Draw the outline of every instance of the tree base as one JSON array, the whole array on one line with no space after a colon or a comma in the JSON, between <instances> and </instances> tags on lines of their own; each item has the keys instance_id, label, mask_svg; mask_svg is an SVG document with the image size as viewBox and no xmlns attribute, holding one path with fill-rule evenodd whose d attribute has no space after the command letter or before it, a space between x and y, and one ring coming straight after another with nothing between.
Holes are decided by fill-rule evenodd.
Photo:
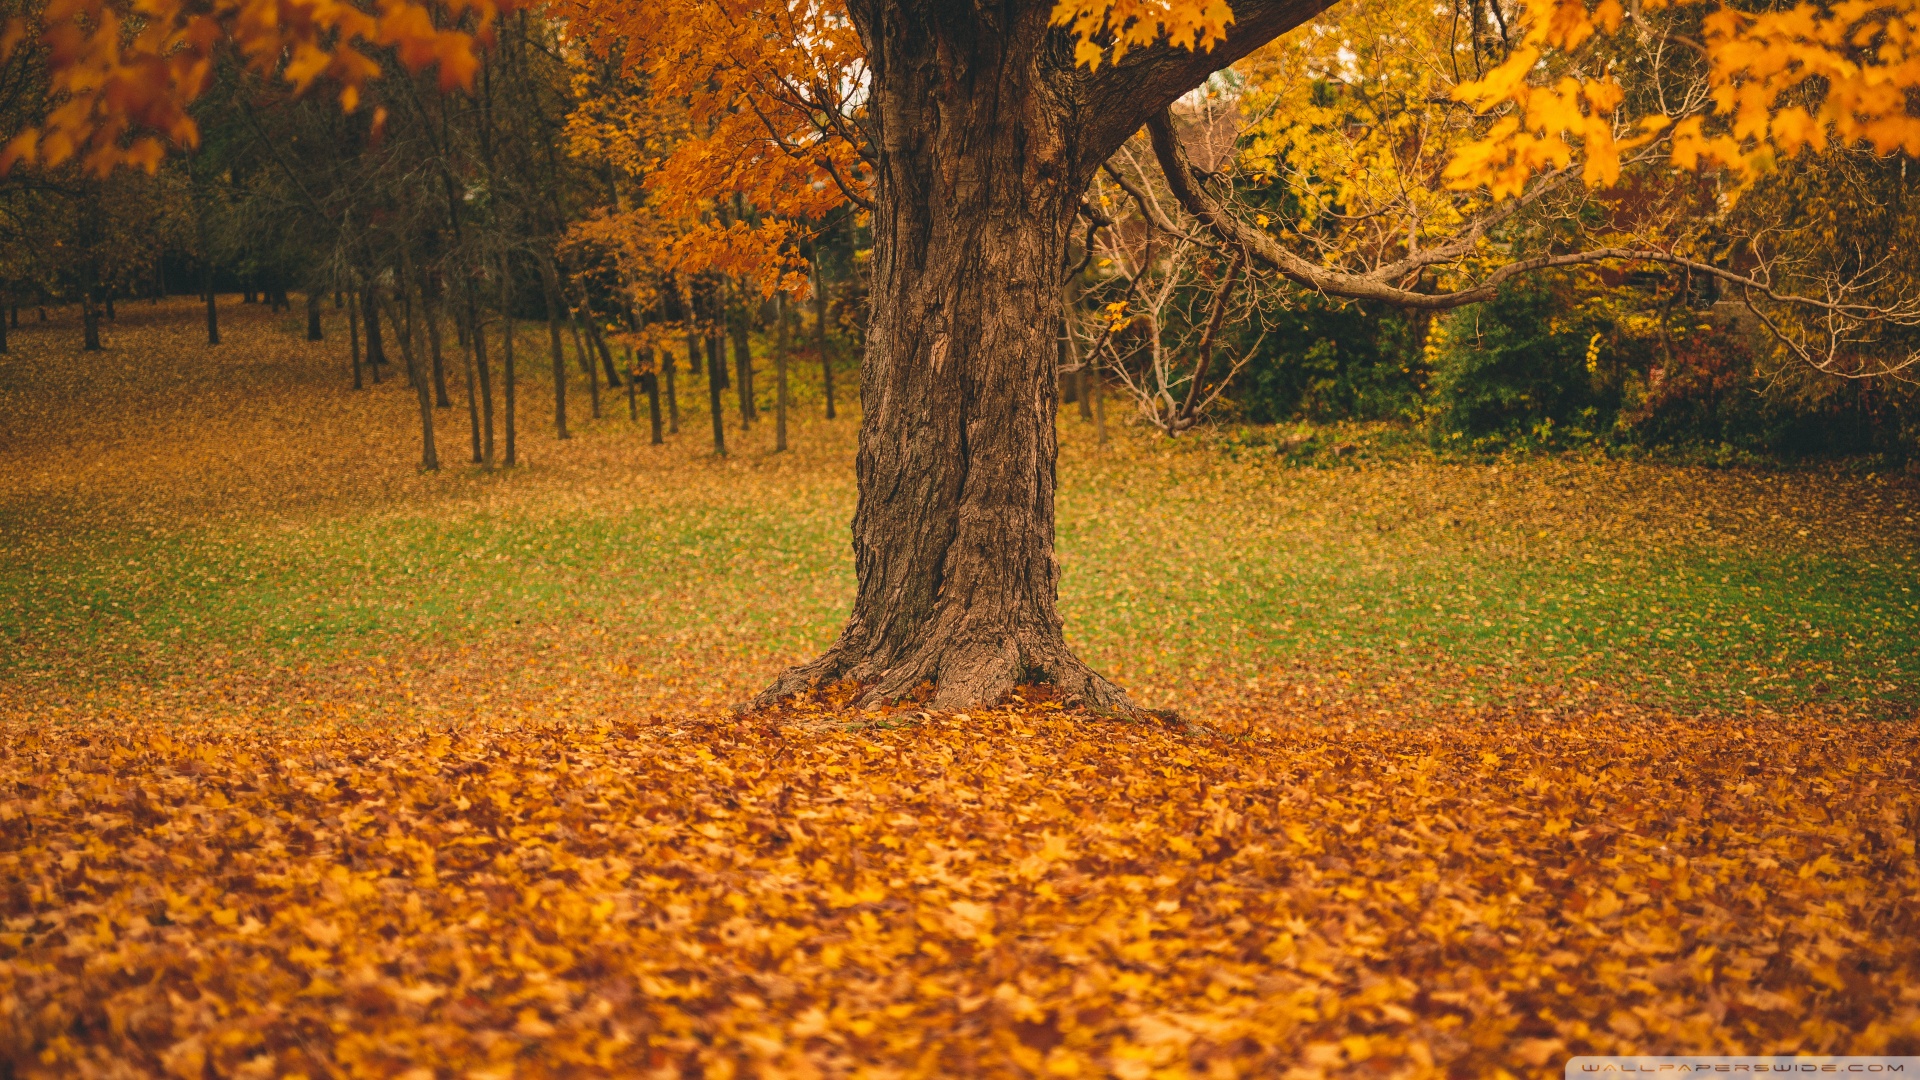
<instances>
[{"instance_id":1,"label":"tree base","mask_svg":"<svg viewBox=\"0 0 1920 1080\"><path fill-rule=\"evenodd\" d=\"M930 686L934 689L928 707L952 712L994 706L1021 685L1049 685L1063 705L1124 719L1158 719L1162 714L1136 706L1122 689L1075 657L1062 641L1012 636L993 641L927 641L884 664L871 657L856 656L843 640L815 660L787 669L749 704L755 710L771 707L797 694L847 680L865 687L852 704L857 708L897 703Z\"/></svg>"}]
</instances>

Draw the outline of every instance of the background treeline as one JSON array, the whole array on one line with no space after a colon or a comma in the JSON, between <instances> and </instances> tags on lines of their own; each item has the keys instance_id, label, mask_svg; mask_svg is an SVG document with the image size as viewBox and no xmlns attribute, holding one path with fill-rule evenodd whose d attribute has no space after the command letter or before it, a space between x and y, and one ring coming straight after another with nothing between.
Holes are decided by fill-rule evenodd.
<instances>
[{"instance_id":1,"label":"background treeline","mask_svg":"<svg viewBox=\"0 0 1920 1080\"><path fill-rule=\"evenodd\" d=\"M529 422L565 439L570 415L601 415L603 393L620 391L648 411L656 439L680 430L685 409L710 413L716 450L725 450L724 423L751 424L800 395L833 411L853 393L866 301L862 274L870 241L861 212L846 204L785 233L786 272L805 284L771 300L759 269L710 254L696 273L667 271L651 260L683 240L648 180L694 120L619 65L568 43L557 24L523 12L501 23L469 90L444 90L432 72L409 77L396 57L351 111L323 93L300 97L233 67L196 106L200 144L146 172L15 169L0 180L0 335L60 304L81 308L79 348L98 349L127 299L192 294L205 301L207 340L218 342L222 295L279 307L303 304L310 337L321 337L323 306L347 315L341 374L357 387L399 378L418 394L423 464L437 467L451 438L474 463L512 465ZM1124 221L1088 250L1064 301L1082 329L1062 338L1063 396L1088 415L1133 391L1139 413L1172 435L1202 406L1208 419L1264 424L1392 421L1449 450L1604 446L1730 462L1755 455L1920 457L1920 394L1904 373L1849 373L1844 356L1823 371L1790 357L1730 288L1677 269L1542 273L1510 281L1495 301L1432 315L1331 298L1284 284L1237 293L1216 340L1201 341L1223 269L1214 250L1162 246L1132 269ZM1920 205L1909 162L1835 149L1786 161L1739 196L1715 230L1768 235L1798 264L1899 297L1920 294ZM1245 206L1300 221L1304 144L1259 145L1267 172L1225 164L1269 137L1230 96L1197 121L1218 140L1218 173ZM49 105L39 52L27 44L0 67L0 142L40 119ZM736 194L697 211L709 241L765 224L757 207ZM555 388L552 417L526 417L514 392L534 363ZM1201 388L1216 399L1187 394L1202 346L1223 355ZM534 322L535 334L502 335L506 319ZM1316 85L1337 129L1351 119ZM1875 341L1882 354L1920 343Z\"/></svg>"},{"instance_id":2,"label":"background treeline","mask_svg":"<svg viewBox=\"0 0 1920 1080\"><path fill-rule=\"evenodd\" d=\"M78 349L110 348L110 329L128 300L190 295L204 300L207 341L219 343L221 311L232 302L303 308L310 340L345 321L341 373L356 389L400 378L419 396L423 465L437 468L452 437L476 464L515 464L518 437L531 421L566 439L569 413L601 415L603 392L630 387L644 393L658 437L680 426L680 406L710 397L703 389L675 388L677 379L710 380L717 441L723 389L744 424L758 419L757 400L774 401L773 387L754 385L755 352L782 336L781 362L808 363L807 397L836 394L831 366L854 356L864 297L856 254L865 234L848 213L817 223L803 242L809 302L776 304L752 281L719 268L681 276L634 264L588 226L646 201L645 163L619 159L623 148L591 137L593 111L646 92L611 76L617 65L568 46L557 23L523 12L501 22L469 90L443 88L432 71L410 76L394 56L351 111L327 94L290 95L279 85L228 65L194 109L200 143L149 172L16 169L0 178L0 351L5 329L45 318L49 304L80 307ZM29 44L9 56L0 75L0 142L41 119L48 107L41 53ZM551 418L520 414L515 390L535 362L556 389ZM510 319L544 324L544 334L504 333ZM347 319L322 319L330 307Z\"/></svg>"}]
</instances>

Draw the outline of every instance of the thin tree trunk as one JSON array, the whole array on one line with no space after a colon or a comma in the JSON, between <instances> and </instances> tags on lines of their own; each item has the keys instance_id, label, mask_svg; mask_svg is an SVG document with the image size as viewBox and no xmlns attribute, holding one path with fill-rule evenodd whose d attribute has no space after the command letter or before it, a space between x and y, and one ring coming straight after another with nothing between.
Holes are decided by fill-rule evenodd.
<instances>
[{"instance_id":1,"label":"thin tree trunk","mask_svg":"<svg viewBox=\"0 0 1920 1080\"><path fill-rule=\"evenodd\" d=\"M709 336L707 340L707 377L715 454L724 456L726 451L722 402L721 396L725 366L717 338Z\"/></svg>"},{"instance_id":2,"label":"thin tree trunk","mask_svg":"<svg viewBox=\"0 0 1920 1080\"><path fill-rule=\"evenodd\" d=\"M726 360L726 339L716 327L708 336L707 346L710 357L717 355L719 359L717 371L719 376L719 385L722 390L730 389L732 385Z\"/></svg>"},{"instance_id":3,"label":"thin tree trunk","mask_svg":"<svg viewBox=\"0 0 1920 1080\"><path fill-rule=\"evenodd\" d=\"M99 333L99 313L94 301L91 289L82 289L83 351L103 351Z\"/></svg>"},{"instance_id":4,"label":"thin tree trunk","mask_svg":"<svg viewBox=\"0 0 1920 1080\"><path fill-rule=\"evenodd\" d=\"M787 313L783 299L776 299L775 317L776 325L775 357L776 377L776 401L775 452L785 452L788 448L787 432L789 403L788 361L789 345L789 329Z\"/></svg>"},{"instance_id":5,"label":"thin tree trunk","mask_svg":"<svg viewBox=\"0 0 1920 1080\"><path fill-rule=\"evenodd\" d=\"M0 318L0 354L5 354L9 352L7 340L7 322L5 318Z\"/></svg>"},{"instance_id":6,"label":"thin tree trunk","mask_svg":"<svg viewBox=\"0 0 1920 1080\"><path fill-rule=\"evenodd\" d=\"M209 264L204 274L206 311L206 325L209 345L220 345L213 267ZM359 388L358 367L356 358L356 378L355 389ZM41 308L41 319L45 322L45 309Z\"/></svg>"},{"instance_id":7,"label":"thin tree trunk","mask_svg":"<svg viewBox=\"0 0 1920 1080\"><path fill-rule=\"evenodd\" d=\"M1087 365L1079 360L1070 330L1062 335L1061 345L1071 371L1070 375L1080 418L1083 422L1093 420L1093 381Z\"/></svg>"},{"instance_id":8,"label":"thin tree trunk","mask_svg":"<svg viewBox=\"0 0 1920 1080\"><path fill-rule=\"evenodd\" d=\"M309 288L306 298L307 317L306 340L311 341L324 341L321 317L320 299L318 293Z\"/></svg>"},{"instance_id":9,"label":"thin tree trunk","mask_svg":"<svg viewBox=\"0 0 1920 1080\"><path fill-rule=\"evenodd\" d=\"M446 387L444 372L443 343L440 310L422 284L420 289L422 317L429 349L436 408L451 408L451 402Z\"/></svg>"},{"instance_id":10,"label":"thin tree trunk","mask_svg":"<svg viewBox=\"0 0 1920 1080\"><path fill-rule=\"evenodd\" d=\"M577 362L588 382L590 401L590 411L592 419L599 419L601 415L599 387L595 364L590 355L582 333L581 320L578 311L569 311L569 323L574 343Z\"/></svg>"},{"instance_id":11,"label":"thin tree trunk","mask_svg":"<svg viewBox=\"0 0 1920 1080\"><path fill-rule=\"evenodd\" d=\"M1071 362L1068 344L1068 335L1063 333L1058 340L1057 353L1057 367L1059 373L1061 399L1063 404L1072 404L1080 400L1078 372L1077 366Z\"/></svg>"},{"instance_id":12,"label":"thin tree trunk","mask_svg":"<svg viewBox=\"0 0 1920 1080\"><path fill-rule=\"evenodd\" d=\"M1096 427L1097 445L1104 448L1108 443L1108 434L1105 401L1103 384L1099 374L1099 358L1097 354L1088 359L1083 376L1087 381L1088 391L1086 395L1092 398L1092 411Z\"/></svg>"},{"instance_id":13,"label":"thin tree trunk","mask_svg":"<svg viewBox=\"0 0 1920 1080\"><path fill-rule=\"evenodd\" d=\"M664 380L664 392L666 400L669 433L679 434L679 410L676 385L677 355L671 349L661 349Z\"/></svg>"},{"instance_id":14,"label":"thin tree trunk","mask_svg":"<svg viewBox=\"0 0 1920 1080\"><path fill-rule=\"evenodd\" d=\"M419 299L419 322L423 325L429 359L435 407L440 408L451 408L451 402L446 386L439 309L435 303L428 278L424 270L416 269L412 262L410 249L403 245L401 251L402 271L410 296L417 292Z\"/></svg>"},{"instance_id":15,"label":"thin tree trunk","mask_svg":"<svg viewBox=\"0 0 1920 1080\"><path fill-rule=\"evenodd\" d=\"M486 354L484 330L472 284L470 280L466 285L467 299L469 348L478 372L481 409L481 439L483 466L489 470L494 469L495 457L494 403L490 365Z\"/></svg>"},{"instance_id":16,"label":"thin tree trunk","mask_svg":"<svg viewBox=\"0 0 1920 1080\"><path fill-rule=\"evenodd\" d=\"M473 464L486 464L488 460L483 454L481 417L479 409L479 395L473 351L470 344L472 339L471 328L456 310L454 318L462 357L466 395L470 424L471 460Z\"/></svg>"},{"instance_id":17,"label":"thin tree trunk","mask_svg":"<svg viewBox=\"0 0 1920 1080\"><path fill-rule=\"evenodd\" d=\"M114 302L114 296L115 290L111 287L105 290L104 297L104 303L107 320L109 323L117 322L117 317Z\"/></svg>"},{"instance_id":18,"label":"thin tree trunk","mask_svg":"<svg viewBox=\"0 0 1920 1080\"><path fill-rule=\"evenodd\" d=\"M403 324L391 301L382 294L378 299L399 342L410 383L414 389L422 428L422 452L421 469L435 472L439 467L434 435L433 410L426 373L423 369L414 346L413 335Z\"/></svg>"},{"instance_id":19,"label":"thin tree trunk","mask_svg":"<svg viewBox=\"0 0 1920 1080\"><path fill-rule=\"evenodd\" d=\"M566 383L564 363L564 347L559 327L557 300L556 275L551 263L543 259L540 268L549 337L555 411L556 438L563 440L570 438L567 424L566 403Z\"/></svg>"},{"instance_id":20,"label":"thin tree trunk","mask_svg":"<svg viewBox=\"0 0 1920 1080\"><path fill-rule=\"evenodd\" d=\"M828 300L826 279L822 270L816 269L816 280L814 294L816 344L821 364L825 399L825 417L830 420L836 417L832 362L827 329Z\"/></svg>"},{"instance_id":21,"label":"thin tree trunk","mask_svg":"<svg viewBox=\"0 0 1920 1080\"><path fill-rule=\"evenodd\" d=\"M626 385L630 416L630 422L637 425L638 419L637 388L637 381L632 375L634 364L633 349L629 345L626 350L626 360L629 373Z\"/></svg>"},{"instance_id":22,"label":"thin tree trunk","mask_svg":"<svg viewBox=\"0 0 1920 1080\"><path fill-rule=\"evenodd\" d=\"M360 340L359 321L360 303L351 288L348 292L348 308L352 365L353 389L358 390L364 389L362 374L362 357Z\"/></svg>"},{"instance_id":23,"label":"thin tree trunk","mask_svg":"<svg viewBox=\"0 0 1920 1080\"><path fill-rule=\"evenodd\" d=\"M660 445L664 442L659 378L652 368L652 355L650 349L644 356L644 365L647 369L639 378L648 397L652 445Z\"/></svg>"},{"instance_id":24,"label":"thin tree trunk","mask_svg":"<svg viewBox=\"0 0 1920 1080\"><path fill-rule=\"evenodd\" d=\"M621 385L623 380L614 363L611 352L604 339L604 335L596 327L595 334L596 343L604 368L607 381L609 388Z\"/></svg>"},{"instance_id":25,"label":"thin tree trunk","mask_svg":"<svg viewBox=\"0 0 1920 1080\"><path fill-rule=\"evenodd\" d=\"M511 280L507 260L503 257L501 261L501 296L503 373L504 385L504 465L510 469L517 464L516 443L516 377L513 344L514 333L511 304Z\"/></svg>"},{"instance_id":26,"label":"thin tree trunk","mask_svg":"<svg viewBox=\"0 0 1920 1080\"><path fill-rule=\"evenodd\" d=\"M370 273L361 292L363 303L363 325L365 330L367 363L371 370L373 383L378 386L381 381L380 366L386 362L377 312L376 294L378 286Z\"/></svg>"},{"instance_id":27,"label":"thin tree trunk","mask_svg":"<svg viewBox=\"0 0 1920 1080\"><path fill-rule=\"evenodd\" d=\"M744 313L733 320L729 329L732 340L737 378L739 403L743 430L750 429L757 418L749 335L746 319Z\"/></svg>"},{"instance_id":28,"label":"thin tree trunk","mask_svg":"<svg viewBox=\"0 0 1920 1080\"><path fill-rule=\"evenodd\" d=\"M620 385L622 381L618 374L613 361L611 351L590 308L582 308L586 315L585 326L590 344L604 366L607 386L611 389Z\"/></svg>"}]
</instances>

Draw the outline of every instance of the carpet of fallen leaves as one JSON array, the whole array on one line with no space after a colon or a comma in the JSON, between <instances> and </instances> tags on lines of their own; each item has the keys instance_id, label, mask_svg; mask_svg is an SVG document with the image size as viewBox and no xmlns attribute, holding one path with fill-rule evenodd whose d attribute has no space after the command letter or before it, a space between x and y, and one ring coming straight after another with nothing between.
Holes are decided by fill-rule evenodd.
<instances>
[{"instance_id":1,"label":"carpet of fallen leaves","mask_svg":"<svg viewBox=\"0 0 1920 1080\"><path fill-rule=\"evenodd\" d=\"M1567 1054L1611 1051L1920 1052L1919 814L1912 726L1597 716L1550 724L1455 720L1414 726L1269 724L1240 736L1076 717L1038 700L971 715L812 712L577 725L190 727L125 718L81 725L6 724L0 744L0 1055L21 1076L1105 1075L1556 1074Z\"/></svg>"},{"instance_id":2,"label":"carpet of fallen leaves","mask_svg":"<svg viewBox=\"0 0 1920 1080\"><path fill-rule=\"evenodd\" d=\"M713 463L694 437L649 449L615 406L564 445L524 429L522 470L415 472L405 386L346 391L339 342L300 343L298 318L231 310L218 350L196 344L193 305L124 306L104 360L75 351L71 313L21 328L1 362L0 531L12 559L0 601L10 651L0 675L0 1078L22 1077L1065 1076L1556 1075L1572 1053L1664 1050L1920 1052L1920 812L1912 715L1832 699L1704 714L1663 710L1616 681L1523 678L1435 631L1438 655L1397 648L1429 628L1406 611L1522 629L1525 617L1579 624L1584 607L1705 619L1687 593L1542 597L1648 575L1682 555L1713 581L1782 553L1881 574L1887 587L1823 616L1787 575L1755 580L1733 614L1855 636L1872 649L1778 661L1829 665L1851 694L1910 675L1913 490L1880 477L1744 474L1574 461L1294 469L1124 437L1100 453L1069 423L1061 506L1070 626L1087 653L1150 704L1177 704L1195 724L1123 724L1067 713L1037 694L968 716L845 709L843 694L744 719L725 709L832 627L843 594L850 424L795 423L795 454L774 457L761 429ZM1412 576L1424 558L1449 590L1482 563L1507 575L1459 603ZM333 596L355 597L365 635L301 630L332 617ZM1230 653L1262 635L1335 651ZM509 593L544 573L559 584L545 601ZM462 431L447 419L442 452L458 456ZM577 554L522 544L557 535ZM1702 678L1734 653L1702 652Z\"/></svg>"}]
</instances>

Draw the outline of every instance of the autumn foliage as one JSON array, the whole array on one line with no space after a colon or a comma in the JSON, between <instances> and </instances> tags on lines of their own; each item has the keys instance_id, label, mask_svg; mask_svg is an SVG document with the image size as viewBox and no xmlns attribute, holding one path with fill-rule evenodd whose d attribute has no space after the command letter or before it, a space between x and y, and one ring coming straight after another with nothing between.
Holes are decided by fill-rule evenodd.
<instances>
[{"instance_id":1,"label":"autumn foliage","mask_svg":"<svg viewBox=\"0 0 1920 1080\"><path fill-rule=\"evenodd\" d=\"M0 1053L25 1075L682 1075L1248 1075L1557 1073L1567 1054L1624 1051L1904 1052L1920 1049L1914 736L1910 727L1597 714L1557 720L1454 716L1395 727L1309 713L1261 717L1244 735L1100 721L1036 700L969 717L900 711L847 714L818 699L777 717L379 726L333 721L280 730L235 724L188 730L132 715L72 726L9 723L0 760L0 866L6 919L0 939Z\"/></svg>"}]
</instances>

